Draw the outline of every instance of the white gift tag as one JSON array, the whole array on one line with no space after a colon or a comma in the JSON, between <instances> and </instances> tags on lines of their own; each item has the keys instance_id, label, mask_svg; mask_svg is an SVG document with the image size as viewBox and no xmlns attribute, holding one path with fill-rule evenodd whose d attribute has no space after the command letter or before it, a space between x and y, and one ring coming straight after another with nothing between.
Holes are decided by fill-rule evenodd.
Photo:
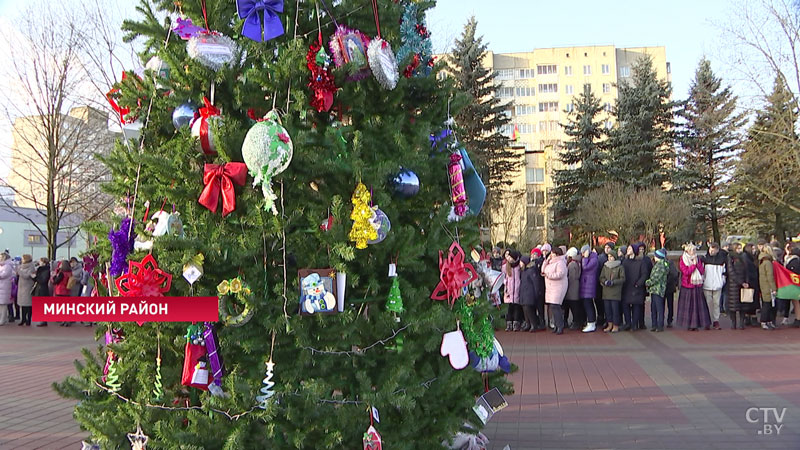
<instances>
[{"instance_id":1,"label":"white gift tag","mask_svg":"<svg viewBox=\"0 0 800 450\"><path fill-rule=\"evenodd\" d=\"M202 273L196 266L192 265L184 269L183 276L191 286L195 282L202 276Z\"/></svg>"},{"instance_id":2,"label":"white gift tag","mask_svg":"<svg viewBox=\"0 0 800 450\"><path fill-rule=\"evenodd\" d=\"M389 265L389 271L388 276L391 277L395 277L397 276L396 265L397 264L391 263Z\"/></svg>"},{"instance_id":3,"label":"white gift tag","mask_svg":"<svg viewBox=\"0 0 800 450\"><path fill-rule=\"evenodd\" d=\"M376 422L380 423L379 413L376 407L373 406L371 409L372 409L372 415L375 421Z\"/></svg>"}]
</instances>

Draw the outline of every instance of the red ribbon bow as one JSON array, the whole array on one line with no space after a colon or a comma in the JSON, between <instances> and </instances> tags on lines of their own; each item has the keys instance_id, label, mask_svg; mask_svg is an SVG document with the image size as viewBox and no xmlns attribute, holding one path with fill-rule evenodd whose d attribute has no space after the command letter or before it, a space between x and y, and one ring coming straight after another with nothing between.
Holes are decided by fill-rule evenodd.
<instances>
[{"instance_id":1,"label":"red ribbon bow","mask_svg":"<svg viewBox=\"0 0 800 450\"><path fill-rule=\"evenodd\" d=\"M453 242L445 259L443 252L439 252L440 280L430 297L434 300L447 300L452 308L456 299L460 297L462 293L462 289L467 286L477 278L477 272L471 264L465 262L465 254L462 248L457 242Z\"/></svg>"},{"instance_id":2,"label":"red ribbon bow","mask_svg":"<svg viewBox=\"0 0 800 450\"><path fill-rule=\"evenodd\" d=\"M235 197L234 184L241 186L245 184L247 173L247 167L244 163L238 162L231 162L222 165L210 164L205 164L204 169L204 175L203 179L205 186L198 201L202 205L211 211L216 213L220 195L222 196L222 215L225 216L232 212L235 208Z\"/></svg>"},{"instance_id":3,"label":"red ribbon bow","mask_svg":"<svg viewBox=\"0 0 800 450\"><path fill-rule=\"evenodd\" d=\"M221 112L205 97L203 99L205 106L198 109L200 124L199 134L201 143L201 148L206 155L213 155L217 153L211 149L209 139L209 128L208 119L213 116L219 116Z\"/></svg>"}]
</instances>

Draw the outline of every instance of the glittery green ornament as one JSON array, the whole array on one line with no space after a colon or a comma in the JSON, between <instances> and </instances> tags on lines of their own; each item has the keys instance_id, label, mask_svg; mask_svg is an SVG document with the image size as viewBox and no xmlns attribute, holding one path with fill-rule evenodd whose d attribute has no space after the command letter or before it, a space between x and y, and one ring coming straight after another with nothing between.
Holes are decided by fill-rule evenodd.
<instances>
[{"instance_id":1,"label":"glittery green ornament","mask_svg":"<svg viewBox=\"0 0 800 450\"><path fill-rule=\"evenodd\" d=\"M386 310L399 314L404 311L402 298L401 295L398 277L394 277L386 305Z\"/></svg>"},{"instance_id":2,"label":"glittery green ornament","mask_svg":"<svg viewBox=\"0 0 800 450\"><path fill-rule=\"evenodd\" d=\"M265 200L265 208L277 214L275 204L276 196L272 190L271 184L273 177L284 171L291 162L293 154L293 144L286 129L280 123L276 111L271 111L264 119L251 127L246 136L242 148L242 156L250 174L254 179L253 187L260 184Z\"/></svg>"},{"instance_id":3,"label":"glittery green ornament","mask_svg":"<svg viewBox=\"0 0 800 450\"><path fill-rule=\"evenodd\" d=\"M459 299L455 304L456 313L460 319L461 325L461 329L463 333L469 349L475 352L481 358L485 358L490 356L493 350L494 338L494 330L491 323L487 317L476 318L474 312L474 306L469 306L464 299Z\"/></svg>"}]
</instances>

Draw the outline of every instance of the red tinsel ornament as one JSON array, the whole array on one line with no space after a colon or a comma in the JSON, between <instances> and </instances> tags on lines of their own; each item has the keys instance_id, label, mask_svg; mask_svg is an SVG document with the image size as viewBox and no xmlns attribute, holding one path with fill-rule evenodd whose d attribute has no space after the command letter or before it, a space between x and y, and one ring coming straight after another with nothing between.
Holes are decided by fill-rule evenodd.
<instances>
[{"instance_id":1,"label":"red tinsel ornament","mask_svg":"<svg viewBox=\"0 0 800 450\"><path fill-rule=\"evenodd\" d=\"M161 297L170 290L171 285L172 275L158 268L158 264L152 254L148 254L141 262L129 261L129 267L128 272L117 279L115 283L118 290L121 296L132 297Z\"/></svg>"},{"instance_id":2,"label":"red tinsel ornament","mask_svg":"<svg viewBox=\"0 0 800 450\"><path fill-rule=\"evenodd\" d=\"M462 248L457 242L453 242L450 247L446 258L441 250L439 254L440 280L431 295L431 299L436 300L447 300L452 308L456 299L462 295L463 288L467 286L473 281L477 279L477 272L471 264L465 262L465 254Z\"/></svg>"},{"instance_id":3,"label":"red tinsel ornament","mask_svg":"<svg viewBox=\"0 0 800 450\"><path fill-rule=\"evenodd\" d=\"M334 79L330 67L330 59L322 47L321 36L318 40L310 45L307 55L307 66L311 73L309 77L309 81L308 86L311 92L310 103L318 112L329 111L333 104L333 97L337 90Z\"/></svg>"}]
</instances>

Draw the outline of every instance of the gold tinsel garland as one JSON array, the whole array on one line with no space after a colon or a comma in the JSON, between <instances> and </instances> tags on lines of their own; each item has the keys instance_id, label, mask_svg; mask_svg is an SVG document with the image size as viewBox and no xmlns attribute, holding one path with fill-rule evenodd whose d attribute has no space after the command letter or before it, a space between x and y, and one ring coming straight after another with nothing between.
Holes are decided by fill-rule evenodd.
<instances>
[{"instance_id":1,"label":"gold tinsel garland","mask_svg":"<svg viewBox=\"0 0 800 450\"><path fill-rule=\"evenodd\" d=\"M372 196L364 184L359 182L351 199L353 205L353 209L350 217L354 222L349 234L349 240L355 243L357 249L366 249L368 241L377 239L377 231L371 224L369 220L373 215L373 210L368 206Z\"/></svg>"}]
</instances>

